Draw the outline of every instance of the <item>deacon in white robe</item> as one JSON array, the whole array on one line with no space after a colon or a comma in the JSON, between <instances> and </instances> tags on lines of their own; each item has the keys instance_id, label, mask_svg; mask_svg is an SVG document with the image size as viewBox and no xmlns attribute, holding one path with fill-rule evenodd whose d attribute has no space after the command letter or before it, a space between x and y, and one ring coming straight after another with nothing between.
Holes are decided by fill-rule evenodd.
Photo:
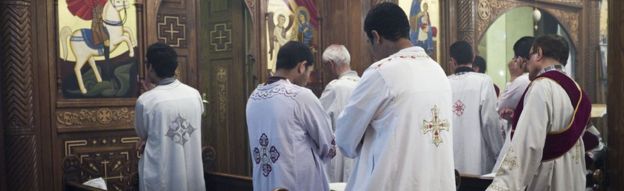
<instances>
[{"instance_id":1,"label":"deacon in white robe","mask_svg":"<svg viewBox=\"0 0 624 191\"><path fill-rule=\"evenodd\" d=\"M528 77L528 73L524 73L516 78L512 81L508 83L507 82L507 87L503 93L501 95L499 99L498 105L499 111L502 109L508 109L515 110L516 106L521 98L524 92L528 86L530 82L529 78Z\"/></svg>"},{"instance_id":2,"label":"deacon in white robe","mask_svg":"<svg viewBox=\"0 0 624 191\"><path fill-rule=\"evenodd\" d=\"M396 3L384 2L377 5L369 11L365 19L364 30L369 38L373 59L380 59L367 69L352 94L345 109L339 117L336 126L336 141L342 153L349 158L357 158L354 171L348 182L346 190L363 191L396 190L421 190L452 191L456 190L453 162L452 118L451 103L452 94L450 84L441 66L428 56L423 48L412 45L409 36L409 24L406 14Z\"/></svg>"},{"instance_id":3,"label":"deacon in white robe","mask_svg":"<svg viewBox=\"0 0 624 191\"><path fill-rule=\"evenodd\" d=\"M312 69L312 54L306 46L299 42L292 41L281 47L278 56L277 71L276 76L270 77L267 83L258 86L251 95L247 103L246 113L250 148L253 167L252 171L253 185L254 190L273 190L277 188L284 188L290 190L303 190L326 191L330 189L324 170L324 165L334 157L336 152L334 137L328 115L316 96L308 89L303 87L307 82L307 78L302 80L301 75L309 75ZM297 64L294 69L290 68L293 64ZM305 70L304 74L297 72ZM282 64L281 61L290 61ZM300 58L303 54L306 58ZM301 59L308 59L302 62Z\"/></svg>"},{"instance_id":4,"label":"deacon in white robe","mask_svg":"<svg viewBox=\"0 0 624 191\"><path fill-rule=\"evenodd\" d=\"M338 79L333 80L327 85L320 98L320 101L330 118L333 130L335 131L335 121L343 110L347 103L348 99L351 95L360 78L356 72L351 70L350 65L350 54L344 45L334 45L327 47L322 56L323 62L331 69L332 73L338 75ZM352 171L354 163L354 160L343 156L338 150L336 155L326 167L326 172L330 182L347 182Z\"/></svg>"},{"instance_id":5,"label":"deacon in white robe","mask_svg":"<svg viewBox=\"0 0 624 191\"><path fill-rule=\"evenodd\" d=\"M354 91L346 108L338 119L336 133L337 144L345 156L353 158L358 157L354 172L348 183L347 190L455 190L452 146L453 146L451 123L451 88L442 68L419 47L410 47L375 63L366 70L360 82Z\"/></svg>"},{"instance_id":6,"label":"deacon in white robe","mask_svg":"<svg viewBox=\"0 0 624 191\"><path fill-rule=\"evenodd\" d=\"M540 77L533 80L529 86L523 99L523 105L521 113L517 113L517 123L508 150L503 157L500 168L496 170L496 176L487 190L492 191L510 190L515 191L527 190L580 191L585 190L586 179L585 174L585 151L583 139L579 137L571 137L577 142L571 142L569 150L563 150L560 155L553 155L557 157L544 159L544 157L552 156L553 150L548 150L544 148L560 147L562 142L547 142L549 136L566 134L571 129L572 121L581 119L581 115L575 111L575 106L582 101L574 102L560 83L550 78ZM563 38L549 35L536 39L529 66L532 76L540 76L547 72L561 73L564 77L563 67L557 63L564 63L567 58L567 44ZM551 52L545 53L541 46L548 46L549 51L565 48L565 58L550 58L544 55L556 55ZM579 88L571 78L566 76L576 87L568 89ZM587 124L580 124L584 129ZM586 113L587 119L590 114Z\"/></svg>"},{"instance_id":7,"label":"deacon in white robe","mask_svg":"<svg viewBox=\"0 0 624 191\"><path fill-rule=\"evenodd\" d=\"M451 63L456 67L455 74L448 76L453 93L453 147L455 160L455 167L462 176L468 176L477 177L491 172L499 152L504 141L502 131L499 126L499 117L496 111L496 102L497 97L491 78L485 74L473 72L473 53L471 45L465 41L457 41L450 46Z\"/></svg>"},{"instance_id":8,"label":"deacon in white robe","mask_svg":"<svg viewBox=\"0 0 624 191\"><path fill-rule=\"evenodd\" d=\"M137 100L135 108L135 130L144 145L138 168L140 190L165 190L196 191L205 190L201 145L201 116L204 110L201 97L197 90L180 82L174 78L175 67L161 67L165 64L170 64L178 58L173 49L167 45L158 43L149 47L147 52L149 79L158 86L140 95ZM166 73L170 76L162 76Z\"/></svg>"},{"instance_id":9,"label":"deacon in white robe","mask_svg":"<svg viewBox=\"0 0 624 191\"><path fill-rule=\"evenodd\" d=\"M499 117L496 111L496 95L493 84L489 76L474 72L459 72L448 77L453 91L453 146L455 161L455 167L462 176L472 176L477 177L491 172L504 141L502 130L499 127Z\"/></svg>"}]
</instances>

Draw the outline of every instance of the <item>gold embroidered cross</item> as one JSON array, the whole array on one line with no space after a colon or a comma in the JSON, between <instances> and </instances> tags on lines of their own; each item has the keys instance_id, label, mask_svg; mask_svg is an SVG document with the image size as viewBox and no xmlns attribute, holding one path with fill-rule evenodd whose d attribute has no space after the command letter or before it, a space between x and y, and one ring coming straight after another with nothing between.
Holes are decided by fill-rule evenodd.
<instances>
[{"instance_id":1,"label":"gold embroidered cross","mask_svg":"<svg viewBox=\"0 0 624 191\"><path fill-rule=\"evenodd\" d=\"M431 110L433 118L431 121L429 121L423 120L423 125L422 130L424 135L425 134L429 132L432 132L433 136L433 143L437 146L444 141L442 139L439 133L443 130L444 130L448 131L449 127L448 121L446 120L441 120L439 117L439 110L436 104Z\"/></svg>"}]
</instances>

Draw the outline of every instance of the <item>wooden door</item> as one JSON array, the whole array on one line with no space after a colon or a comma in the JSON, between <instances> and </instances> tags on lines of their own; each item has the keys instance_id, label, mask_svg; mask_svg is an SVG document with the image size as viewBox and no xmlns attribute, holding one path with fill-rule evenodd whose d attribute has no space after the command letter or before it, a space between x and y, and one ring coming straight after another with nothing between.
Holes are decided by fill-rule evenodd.
<instances>
[{"instance_id":1,"label":"wooden door","mask_svg":"<svg viewBox=\"0 0 624 191\"><path fill-rule=\"evenodd\" d=\"M246 176L250 175L250 163L245 115L245 107L248 96L255 86L253 82L255 71L251 54L251 16L247 10L245 2L241 0L208 0L199 2L200 11L198 31L200 41L198 65L199 79L198 89L208 102L202 126L203 136L203 143L207 151L205 165L208 171Z\"/></svg>"}]
</instances>

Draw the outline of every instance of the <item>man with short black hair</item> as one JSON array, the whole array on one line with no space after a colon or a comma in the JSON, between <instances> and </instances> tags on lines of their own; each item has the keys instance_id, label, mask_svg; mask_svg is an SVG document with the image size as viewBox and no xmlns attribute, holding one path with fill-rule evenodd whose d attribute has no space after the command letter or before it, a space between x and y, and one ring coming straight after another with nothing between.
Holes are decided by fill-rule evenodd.
<instances>
[{"instance_id":1,"label":"man with short black hair","mask_svg":"<svg viewBox=\"0 0 624 191\"><path fill-rule=\"evenodd\" d=\"M178 65L176 52L169 46L163 43L157 43L149 46L146 54L147 60L147 77L152 84L157 84L154 88L144 93L137 99L135 111L135 129L141 140L139 148L142 156L139 162L139 190L205 190L204 175L201 154L201 115L204 110L199 91L175 79L175 71Z\"/></svg>"},{"instance_id":2,"label":"man with short black hair","mask_svg":"<svg viewBox=\"0 0 624 191\"><path fill-rule=\"evenodd\" d=\"M511 143L504 157L493 181L487 190L541 190L564 191L584 191L586 186L585 167L585 144L590 143L583 136L590 118L591 102L585 93L575 81L564 73L564 67L567 61L569 52L569 46L564 38L554 35L547 35L535 39L529 54L529 77L532 81L517 106L512 122ZM590 148L596 146L587 144Z\"/></svg>"},{"instance_id":3,"label":"man with short black hair","mask_svg":"<svg viewBox=\"0 0 624 191\"><path fill-rule=\"evenodd\" d=\"M526 36L519 39L513 46L514 56L513 60L509 62L508 66L511 77L506 89L500 97L499 100L498 110L500 117L507 120L511 120L513 113L522 95L528 86L530 82L528 75L528 71L527 66L529 59L529 53L535 37Z\"/></svg>"},{"instance_id":4,"label":"man with short black hair","mask_svg":"<svg viewBox=\"0 0 624 191\"><path fill-rule=\"evenodd\" d=\"M277 56L276 71L275 75L270 77L266 83L260 85L253 91L248 100L246 111L250 149L253 166L252 170L253 186L254 190L273 190L277 188L284 188L290 190L314 190L325 191L329 190L328 180L324 172L324 165L336 155L334 138L329 119L322 105L312 91L304 87L307 83L314 66L313 56L309 48L300 42L290 41L280 48Z\"/></svg>"},{"instance_id":5,"label":"man with short black hair","mask_svg":"<svg viewBox=\"0 0 624 191\"><path fill-rule=\"evenodd\" d=\"M461 176L468 176L477 177L491 172L504 141L504 137L502 131L499 126L499 117L496 111L496 105L497 99L493 83L490 77L481 73L473 72L473 52L472 47L467 41L460 41L453 43L450 47L451 62L455 67L455 74L448 76L453 92L453 128L454 132L453 141L453 146L455 161L455 167L459 172Z\"/></svg>"},{"instance_id":6,"label":"man with short black hair","mask_svg":"<svg viewBox=\"0 0 624 191\"><path fill-rule=\"evenodd\" d=\"M336 141L344 155L351 158L357 157L356 166L347 186L347 190L363 191L394 190L422 190L455 191L455 181L453 163L453 145L451 125L451 87L440 65L428 56L423 48L412 45L408 36L409 26L406 14L398 5L391 3L381 3L368 12L364 24L364 29L372 46L373 56L377 61L366 70L351 96L345 109L337 120Z\"/></svg>"},{"instance_id":7,"label":"man with short black hair","mask_svg":"<svg viewBox=\"0 0 624 191\"><path fill-rule=\"evenodd\" d=\"M473 68L474 72L481 73L485 74L487 70L487 65L486 61L483 57L479 56L476 56L474 61Z\"/></svg>"},{"instance_id":8,"label":"man with short black hair","mask_svg":"<svg viewBox=\"0 0 624 191\"><path fill-rule=\"evenodd\" d=\"M472 67L474 71L475 72L485 74L487 70L487 64L486 60L482 57L480 56L476 56ZM500 93L500 89L496 84L492 84L494 85L494 89L497 97L499 97Z\"/></svg>"}]
</instances>

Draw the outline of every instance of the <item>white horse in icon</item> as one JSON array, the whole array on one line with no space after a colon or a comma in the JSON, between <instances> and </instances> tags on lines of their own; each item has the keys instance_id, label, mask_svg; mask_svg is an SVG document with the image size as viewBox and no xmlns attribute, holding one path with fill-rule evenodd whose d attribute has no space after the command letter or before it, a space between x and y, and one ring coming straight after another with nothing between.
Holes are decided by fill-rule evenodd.
<instances>
[{"instance_id":1,"label":"white horse in icon","mask_svg":"<svg viewBox=\"0 0 624 191\"><path fill-rule=\"evenodd\" d=\"M103 82L96 64L94 57L103 55L101 48L92 48L87 44L88 38L83 36L83 29L72 31L69 26L64 26L59 34L62 48L65 55L65 59L67 59L68 50L67 49L67 41L70 41L71 48L76 60L74 70L81 93L86 95L87 91L82 78L81 69L87 61L94 72L97 82ZM122 42L126 42L129 50L129 56L134 58L134 46L136 45L136 41L132 36L133 33L131 29L123 26L125 23L121 19L120 12L125 11L129 6L126 0L110 0L103 6L102 17L104 21L104 25L108 32L111 52Z\"/></svg>"}]
</instances>

